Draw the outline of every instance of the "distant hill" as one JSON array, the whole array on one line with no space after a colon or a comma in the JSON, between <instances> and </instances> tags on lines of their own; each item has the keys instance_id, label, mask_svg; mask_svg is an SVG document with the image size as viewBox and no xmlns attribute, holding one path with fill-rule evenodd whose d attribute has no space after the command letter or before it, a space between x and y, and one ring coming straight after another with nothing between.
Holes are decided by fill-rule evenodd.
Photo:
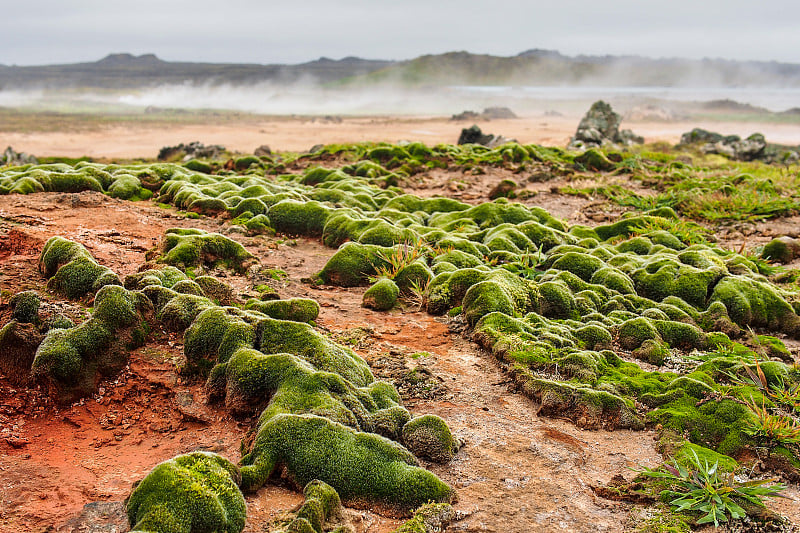
<instances>
[{"instance_id":1,"label":"distant hill","mask_svg":"<svg viewBox=\"0 0 800 533\"><path fill-rule=\"evenodd\" d=\"M541 50L530 50L511 57L503 57L457 52L435 55L427 55L391 65L361 77L357 82L444 85L520 85L543 86L653 86L676 87L800 87L800 65L773 62L737 61L712 59L694 60L676 58L656 59L634 56L565 56L555 51Z\"/></svg>"},{"instance_id":2,"label":"distant hill","mask_svg":"<svg viewBox=\"0 0 800 533\"><path fill-rule=\"evenodd\" d=\"M722 87L800 87L800 65L788 63L720 60L654 59L635 56L565 56L555 51L533 49L508 57L456 52L423 56L405 61L369 60L353 57L336 60L325 58L297 65L278 65L166 62L153 55L112 54L96 62L45 66L0 66L0 89L53 88L131 89L170 84L249 84L266 81L285 83L307 80L344 87L383 84L412 86L463 85L606 86Z\"/></svg>"},{"instance_id":3,"label":"distant hill","mask_svg":"<svg viewBox=\"0 0 800 533\"><path fill-rule=\"evenodd\" d=\"M368 73L393 64L389 61L369 60L352 57L336 60L325 58L297 65L276 65L170 62L164 61L152 54L137 55L123 54L110 54L97 62L60 65L36 66L0 66L0 89L50 88L74 88L127 89L186 83L198 84L211 83L245 84L266 81L289 83L308 78L324 83Z\"/></svg>"}]
</instances>

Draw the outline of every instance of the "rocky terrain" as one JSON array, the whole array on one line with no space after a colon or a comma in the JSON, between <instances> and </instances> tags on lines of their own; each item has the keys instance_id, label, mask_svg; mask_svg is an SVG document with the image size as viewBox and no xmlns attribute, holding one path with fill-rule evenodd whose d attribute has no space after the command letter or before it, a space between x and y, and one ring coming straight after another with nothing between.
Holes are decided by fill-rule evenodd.
<instances>
[{"instance_id":1,"label":"rocky terrain","mask_svg":"<svg viewBox=\"0 0 800 533\"><path fill-rule=\"evenodd\" d=\"M188 143L164 152L161 162L38 161L0 169L0 423L0 519L5 531L648 531L684 531L715 526L732 531L791 531L800 520L795 502L770 496L797 497L800 474L798 249L795 161L743 161L705 148L705 136L674 147L634 145L616 138L618 115L608 136L583 152L506 141L496 146L363 143L321 146L304 153L235 154Z\"/></svg>"}]
</instances>

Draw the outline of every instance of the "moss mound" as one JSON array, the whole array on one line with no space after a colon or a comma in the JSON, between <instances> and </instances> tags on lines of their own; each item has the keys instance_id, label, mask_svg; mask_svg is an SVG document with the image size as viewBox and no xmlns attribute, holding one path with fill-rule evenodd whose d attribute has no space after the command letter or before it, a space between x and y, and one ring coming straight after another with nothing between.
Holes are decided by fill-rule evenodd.
<instances>
[{"instance_id":1,"label":"moss mound","mask_svg":"<svg viewBox=\"0 0 800 533\"><path fill-rule=\"evenodd\" d=\"M49 239L45 245L39 257L39 270L45 277L49 279L47 287L70 298L80 298L107 285L122 285L118 276L106 267L99 265L87 250L82 245L57 236Z\"/></svg>"},{"instance_id":2,"label":"moss mound","mask_svg":"<svg viewBox=\"0 0 800 533\"><path fill-rule=\"evenodd\" d=\"M418 457L426 458L439 463L446 463L450 461L458 450L458 443L444 420L435 415L424 415L410 420L403 428L402 433L403 442L408 449Z\"/></svg>"},{"instance_id":3,"label":"moss mound","mask_svg":"<svg viewBox=\"0 0 800 533\"><path fill-rule=\"evenodd\" d=\"M127 501L128 520L132 531L168 533L178 533L200 531L213 531L223 533L239 533L244 529L246 516L246 504L238 485L240 479L239 468L217 454L206 452L192 452L166 461L155 467L134 489Z\"/></svg>"},{"instance_id":4,"label":"moss mound","mask_svg":"<svg viewBox=\"0 0 800 533\"><path fill-rule=\"evenodd\" d=\"M101 377L113 375L124 367L128 360L128 351L142 344L150 328L145 317L152 316L153 310L150 301L140 293L129 291L120 286L109 285L102 288L96 293L92 318L74 327L67 329L50 329L36 351L31 370L34 377L44 380L57 401L66 403L92 393Z\"/></svg>"},{"instance_id":5,"label":"moss mound","mask_svg":"<svg viewBox=\"0 0 800 533\"><path fill-rule=\"evenodd\" d=\"M22 323L30 323L35 324L39 322L38 312L41 303L41 299L36 291L24 291L13 295L9 301L12 311L12 319Z\"/></svg>"},{"instance_id":6,"label":"moss mound","mask_svg":"<svg viewBox=\"0 0 800 533\"><path fill-rule=\"evenodd\" d=\"M397 506L407 511L430 501L449 502L454 492L433 474L417 466L414 457L399 445L377 435L359 432L319 416L280 414L260 426L251 450L242 460L242 487L250 491L262 486L279 465L284 467L297 484L303 485L315 479L320 479L334 488L344 501L378 502Z\"/></svg>"},{"instance_id":7,"label":"moss mound","mask_svg":"<svg viewBox=\"0 0 800 533\"><path fill-rule=\"evenodd\" d=\"M251 299L246 303L245 308L259 311L270 317L281 320L286 320L298 322L312 322L318 317L320 310L319 304L314 300L303 298L293 298L284 300L273 300L263 301L255 299Z\"/></svg>"},{"instance_id":8,"label":"moss mound","mask_svg":"<svg viewBox=\"0 0 800 533\"><path fill-rule=\"evenodd\" d=\"M367 308L373 309L377 311L386 311L392 309L397 302L400 291L398 286L393 280L386 278L382 278L373 285L364 293L362 305Z\"/></svg>"},{"instance_id":9,"label":"moss mound","mask_svg":"<svg viewBox=\"0 0 800 533\"><path fill-rule=\"evenodd\" d=\"M162 243L162 255L159 259L160 262L175 266L185 267L206 266L223 266L239 272L245 271L249 266L258 261L242 245L225 236L196 229L175 229L167 230Z\"/></svg>"}]
</instances>

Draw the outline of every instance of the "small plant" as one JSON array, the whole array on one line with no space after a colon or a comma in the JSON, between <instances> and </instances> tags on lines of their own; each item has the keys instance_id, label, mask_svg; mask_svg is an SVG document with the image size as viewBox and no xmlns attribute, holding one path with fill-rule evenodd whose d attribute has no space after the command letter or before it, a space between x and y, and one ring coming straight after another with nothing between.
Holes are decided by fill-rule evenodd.
<instances>
[{"instance_id":1,"label":"small plant","mask_svg":"<svg viewBox=\"0 0 800 533\"><path fill-rule=\"evenodd\" d=\"M428 288L430 283L430 279L426 280L411 280L409 292L404 298L406 302L413 306L418 310L422 310L425 305L428 292Z\"/></svg>"},{"instance_id":2,"label":"small plant","mask_svg":"<svg viewBox=\"0 0 800 533\"><path fill-rule=\"evenodd\" d=\"M375 279L386 278L393 280L403 268L413 263L421 257L425 256L431 251L431 247L421 239L420 241L406 241L393 249L391 253L385 253L381 252L380 256L386 264L376 268L376 274Z\"/></svg>"},{"instance_id":3,"label":"small plant","mask_svg":"<svg viewBox=\"0 0 800 533\"><path fill-rule=\"evenodd\" d=\"M782 378L777 377L777 384L769 384L769 383L757 359L755 362L755 370L751 368L742 362L742 367L746 373L746 377L742 378L737 375L727 374L734 384L754 387L763 395L779 405L787 409L796 413L800 413L800 383L790 386L785 383ZM759 414L756 409L751 408L755 414ZM749 405L755 405L752 401Z\"/></svg>"},{"instance_id":4,"label":"small plant","mask_svg":"<svg viewBox=\"0 0 800 533\"><path fill-rule=\"evenodd\" d=\"M780 492L787 487L781 483L769 484L774 480L753 480L745 482L737 482L732 473L720 473L717 462L710 466L706 460L700 460L695 451L691 450L688 467L681 465L673 458L671 465L665 463L661 469L645 469L640 472L641 476L657 479L666 483L670 487L660 493L660 497L668 502L676 512L685 511L702 514L696 524L714 523L718 528L720 522L744 518L748 513L739 504L746 502L764 508L763 497L787 497Z\"/></svg>"},{"instance_id":5,"label":"small plant","mask_svg":"<svg viewBox=\"0 0 800 533\"><path fill-rule=\"evenodd\" d=\"M751 397L749 402L745 401L746 406L756 415L756 420L748 419L748 426L742 430L747 434L759 439L773 441L784 445L791 444L800 444L800 425L795 419L788 415L774 414L770 413L764 399L760 405Z\"/></svg>"}]
</instances>

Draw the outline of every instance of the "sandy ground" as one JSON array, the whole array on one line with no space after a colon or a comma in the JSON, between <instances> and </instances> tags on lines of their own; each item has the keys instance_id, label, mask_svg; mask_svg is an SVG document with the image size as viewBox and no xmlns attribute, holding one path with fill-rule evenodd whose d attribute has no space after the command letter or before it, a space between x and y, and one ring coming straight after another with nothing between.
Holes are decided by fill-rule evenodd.
<instances>
[{"instance_id":1,"label":"sandy ground","mask_svg":"<svg viewBox=\"0 0 800 533\"><path fill-rule=\"evenodd\" d=\"M68 128L52 132L3 132L0 123L0 145L41 156L52 156L108 158L153 158L163 146L199 141L205 144L220 144L234 151L250 153L259 145L267 145L276 151L306 151L316 144L347 143L369 141L377 142L420 141L430 145L456 142L462 128L471 126L471 122L453 121L448 118L390 117L355 117L338 120L286 117L271 118L253 117L227 124L155 125L146 123ZM800 127L796 124L706 121L632 122L623 121L622 127L631 129L649 142L664 141L675 144L683 133L699 127L727 134L737 134L744 137L754 132L762 132L770 142L800 145ZM515 119L476 122L484 132L504 135L524 143L535 143L550 146L565 146L577 127L580 117L541 115Z\"/></svg>"}]
</instances>

